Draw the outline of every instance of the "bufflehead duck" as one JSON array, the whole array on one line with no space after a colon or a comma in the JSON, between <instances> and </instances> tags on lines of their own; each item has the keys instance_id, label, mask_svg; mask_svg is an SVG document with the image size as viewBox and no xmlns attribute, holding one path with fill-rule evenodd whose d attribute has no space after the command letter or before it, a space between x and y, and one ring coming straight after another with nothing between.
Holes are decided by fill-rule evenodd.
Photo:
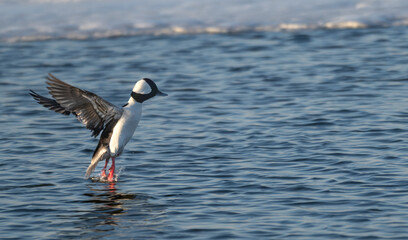
<instances>
[{"instance_id":1,"label":"bufflehead duck","mask_svg":"<svg viewBox=\"0 0 408 240\"><path fill-rule=\"evenodd\" d=\"M91 129L93 137L97 137L102 130L98 144L95 150L90 164L86 172L85 177L87 179L100 161L105 160L105 165L102 170L101 177L106 178L106 168L110 158L113 160L107 177L107 181L114 182L115 162L115 158L120 156L125 146L132 137L141 117L142 111L142 103L147 100L155 96L166 96L168 95L160 91L155 83L150 78L144 78L136 82L132 91L131 96L127 103L121 108L114 105L93 93L88 91L83 90L68 84L49 74L47 81L49 92L53 99L43 97L30 89L30 95L40 104L49 109L61 114L68 115L72 114L76 116L79 121L86 125L86 128Z\"/></svg>"}]
</instances>

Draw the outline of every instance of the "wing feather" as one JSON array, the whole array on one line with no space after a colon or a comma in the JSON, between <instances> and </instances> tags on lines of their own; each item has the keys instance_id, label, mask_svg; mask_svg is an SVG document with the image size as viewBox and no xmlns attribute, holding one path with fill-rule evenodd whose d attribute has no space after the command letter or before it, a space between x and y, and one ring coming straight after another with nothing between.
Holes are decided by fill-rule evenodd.
<instances>
[{"instance_id":1,"label":"wing feather","mask_svg":"<svg viewBox=\"0 0 408 240\"><path fill-rule=\"evenodd\" d=\"M68 115L72 112L68 111L59 104L53 99L50 99L42 96L38 94L32 90L31 89L29 94L40 104L49 109L54 111L65 115Z\"/></svg>"},{"instance_id":2,"label":"wing feather","mask_svg":"<svg viewBox=\"0 0 408 240\"><path fill-rule=\"evenodd\" d=\"M37 102L50 109L63 114L68 115L72 113L76 116L79 121L92 131L92 136L97 137L105 125L113 119L119 119L121 116L123 111L119 108L93 93L88 91L83 90L66 83L57 78L51 74L46 78L49 92L54 99L45 98L32 91L31 94Z\"/></svg>"}]
</instances>

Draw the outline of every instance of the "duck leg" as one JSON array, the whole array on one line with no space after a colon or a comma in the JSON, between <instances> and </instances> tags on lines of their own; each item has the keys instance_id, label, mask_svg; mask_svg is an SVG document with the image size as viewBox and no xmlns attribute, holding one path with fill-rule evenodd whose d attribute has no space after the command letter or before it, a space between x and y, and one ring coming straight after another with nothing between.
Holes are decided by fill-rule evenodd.
<instances>
[{"instance_id":1,"label":"duck leg","mask_svg":"<svg viewBox=\"0 0 408 240\"><path fill-rule=\"evenodd\" d=\"M108 182L113 182L114 173L115 169L115 157L112 157L112 164L109 170L111 171L109 171L108 180L107 178Z\"/></svg>"},{"instance_id":2,"label":"duck leg","mask_svg":"<svg viewBox=\"0 0 408 240\"><path fill-rule=\"evenodd\" d=\"M101 178L106 178L106 168L109 161L109 158L105 160L105 164L101 172Z\"/></svg>"}]
</instances>

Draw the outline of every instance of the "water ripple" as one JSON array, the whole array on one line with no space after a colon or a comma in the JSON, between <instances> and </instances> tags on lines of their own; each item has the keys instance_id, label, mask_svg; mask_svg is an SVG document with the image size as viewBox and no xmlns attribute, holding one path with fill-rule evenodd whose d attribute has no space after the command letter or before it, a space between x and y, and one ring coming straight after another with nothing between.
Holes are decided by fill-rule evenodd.
<instances>
[{"instance_id":1,"label":"water ripple","mask_svg":"<svg viewBox=\"0 0 408 240\"><path fill-rule=\"evenodd\" d=\"M0 43L3 58L0 62L1 110L0 120L2 184L0 188L1 238L30 239L106 238L178 239L405 239L408 235L407 227L406 174L408 165L404 162L408 155L406 123L408 112L404 104L407 90L405 72L405 27L347 30L323 30L288 32L244 32L237 34L166 36L143 36L77 41L62 40L42 42ZM120 106L124 104L136 79L146 77L153 78L170 97L146 102L142 120L133 138L117 161L121 171L118 183L112 184L84 180L83 175L97 142L83 126L74 119L50 112L35 103L27 94L29 87L45 95L44 76L50 71L67 82L94 92Z\"/></svg>"}]
</instances>

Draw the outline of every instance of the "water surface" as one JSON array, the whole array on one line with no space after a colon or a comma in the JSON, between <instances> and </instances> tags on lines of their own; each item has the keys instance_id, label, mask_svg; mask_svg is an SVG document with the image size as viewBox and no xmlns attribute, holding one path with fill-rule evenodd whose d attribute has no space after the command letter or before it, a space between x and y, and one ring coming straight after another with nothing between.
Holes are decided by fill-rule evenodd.
<instances>
[{"instance_id":1,"label":"water surface","mask_svg":"<svg viewBox=\"0 0 408 240\"><path fill-rule=\"evenodd\" d=\"M335 30L324 29L289 32L243 32L235 34L150 35L77 41L59 40L7 43L0 43L0 140L1 173L0 178L0 238L5 239L70 239L74 238L129 239L404 239L408 237L407 121L408 117L407 98L408 86L406 66L408 60L407 27L375 28ZM74 85L93 92L118 105L126 104L135 81L143 77L152 78L169 97L149 100L144 106L143 118L134 136L116 163L121 170L117 184L108 184L82 179L98 141L76 119L51 112L36 103L28 94L28 88L47 95L44 79L48 72Z\"/></svg>"}]
</instances>

